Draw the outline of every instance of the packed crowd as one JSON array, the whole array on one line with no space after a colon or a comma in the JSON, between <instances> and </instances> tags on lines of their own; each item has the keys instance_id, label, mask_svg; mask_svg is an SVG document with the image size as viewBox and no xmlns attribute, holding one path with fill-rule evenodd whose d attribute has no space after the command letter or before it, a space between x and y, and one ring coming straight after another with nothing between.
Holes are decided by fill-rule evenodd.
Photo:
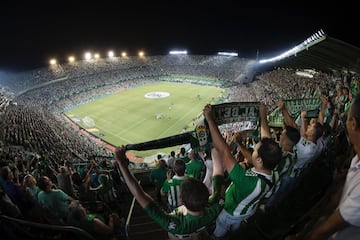
<instances>
[{"instance_id":1,"label":"packed crowd","mask_svg":"<svg viewBox=\"0 0 360 240\"><path fill-rule=\"evenodd\" d=\"M277 69L257 76L252 83L228 85L229 79L237 79L238 70L230 70L242 64L227 59L228 68L221 68L226 61L221 58L194 57L186 66L179 67L179 59L156 57L122 64L106 61L92 64L89 68L66 66L55 72L40 71L34 76L36 88L25 87L26 80L17 88L21 94L14 98L3 95L1 102L1 193L8 200L0 206L3 213L22 218L53 224L57 218L56 224L69 224L83 228L96 236L113 237L121 225L121 217L117 209L122 192L130 191L149 216L168 232L170 239L235 239L242 235L246 239L281 239L287 236L315 239L322 235L324 239L336 232L339 240L342 235L351 236L359 231L359 219L355 213L359 206L357 185L352 192L347 192L354 179L358 178L358 145L360 100L358 76L330 76L318 73L311 79L295 75L297 71L289 69ZM159 155L157 168L152 170L150 176L158 195L153 200L142 188L127 166L126 149L120 146L113 152L96 143L74 124L62 116L63 110L123 88L129 88L155 81L164 71L168 74L190 72L194 75L211 76L223 79L227 96L225 101L260 102L260 120L257 133L240 133L236 123L218 127L214 121L211 105L204 106L203 114L208 123L214 147L204 152L186 152L184 148L171 152L166 159ZM321 222L304 232L291 233L292 225L320 200L319 192L327 197L326 201L335 205L323 207ZM296 98L321 98L318 117L310 119L303 110L297 123L287 110L283 100ZM299 212L286 212L284 209L304 183L305 179L317 179L319 184L308 188L307 197L312 197ZM86 201L100 201L112 206L112 210L101 215L89 212L85 205ZM270 127L266 117L274 108L279 108L284 118L284 126L277 128ZM339 202L333 195L342 199L338 208L333 207ZM276 219L274 212L284 214ZM141 71L137 68L138 64L143 64ZM266 227L270 220L272 229ZM79 71L68 71L74 68ZM344 195L341 190L344 185Z\"/></svg>"}]
</instances>

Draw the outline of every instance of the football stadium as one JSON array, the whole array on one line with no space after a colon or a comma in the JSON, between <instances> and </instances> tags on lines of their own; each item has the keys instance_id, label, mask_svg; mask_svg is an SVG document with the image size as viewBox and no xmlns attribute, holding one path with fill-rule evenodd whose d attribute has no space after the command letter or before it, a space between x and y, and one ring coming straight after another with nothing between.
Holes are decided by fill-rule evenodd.
<instances>
[{"instance_id":1,"label":"football stadium","mask_svg":"<svg viewBox=\"0 0 360 240\"><path fill-rule=\"evenodd\" d=\"M349 126L348 113L360 90L360 49L319 31L293 48L269 59L249 59L222 52L216 55L190 55L178 52L167 55L114 56L77 60L61 63L54 60L49 66L22 72L1 75L0 119L1 125L1 234L7 239L209 239L219 230L216 218L208 219L199 228L193 229L191 219L179 220L180 205L173 207L172 190L166 192L163 184L170 179L195 178L206 186L209 195L216 192L212 179L212 149L217 149L225 166L223 191L219 195L225 202L225 211L234 211L230 215L240 217L234 231L225 233L221 239L286 239L292 237L307 239L320 218L332 214L330 206L337 191L344 183L347 170L354 155L352 138L347 135ZM262 138L269 138L288 156L278 160L265 175L254 161L265 162L265 157L260 148L267 144ZM120 145L125 147L127 168L138 184L129 185L129 177L119 163L115 151ZM216 137L204 113L207 103L213 107L213 117L221 138ZM227 207L228 201L237 201L243 196L241 213ZM249 192L237 193L237 183L249 180ZM202 163L197 176L188 166L193 162ZM228 169L227 157L230 153L238 171ZM154 172L162 169L162 183L159 188ZM178 161L186 168L182 175L176 171ZM291 187L283 188L283 179L294 181ZM312 143L306 156L298 145L307 146ZM189 225L183 228L176 226L182 221L190 221ZM219 144L223 140L227 150L220 151ZM152 202L145 208L141 203L150 198ZM210 209L199 210L201 216ZM271 176L264 181L260 175ZM229 200L231 190L235 198ZM188 204L182 194L184 205ZM203 233L207 238L198 238Z\"/></svg>"}]
</instances>

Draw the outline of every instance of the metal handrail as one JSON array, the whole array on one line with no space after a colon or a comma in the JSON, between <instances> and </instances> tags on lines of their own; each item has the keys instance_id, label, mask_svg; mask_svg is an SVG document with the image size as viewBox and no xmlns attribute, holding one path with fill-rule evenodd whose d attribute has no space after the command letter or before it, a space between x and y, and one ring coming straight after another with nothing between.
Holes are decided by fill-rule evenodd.
<instances>
[{"instance_id":1,"label":"metal handrail","mask_svg":"<svg viewBox=\"0 0 360 240\"><path fill-rule=\"evenodd\" d=\"M136 201L135 197L133 197L131 205L129 211L126 222L125 229L125 234L127 239L129 235L128 230L130 222L134 207L135 203L135 199ZM138 183L139 185L141 181L139 179Z\"/></svg>"}]
</instances>

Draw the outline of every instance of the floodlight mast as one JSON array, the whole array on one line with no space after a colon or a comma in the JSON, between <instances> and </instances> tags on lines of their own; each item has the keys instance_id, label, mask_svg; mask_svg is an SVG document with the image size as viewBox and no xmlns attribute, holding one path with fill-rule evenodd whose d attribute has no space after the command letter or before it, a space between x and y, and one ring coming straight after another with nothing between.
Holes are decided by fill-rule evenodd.
<instances>
[{"instance_id":1,"label":"floodlight mast","mask_svg":"<svg viewBox=\"0 0 360 240\"><path fill-rule=\"evenodd\" d=\"M296 55L297 53L309 48L310 47L326 39L326 35L323 30L320 30L316 33L318 34L313 34L301 43L288 50L281 54L272 58L268 59L263 59L258 62L261 63L273 62L281 60L290 56Z\"/></svg>"}]
</instances>

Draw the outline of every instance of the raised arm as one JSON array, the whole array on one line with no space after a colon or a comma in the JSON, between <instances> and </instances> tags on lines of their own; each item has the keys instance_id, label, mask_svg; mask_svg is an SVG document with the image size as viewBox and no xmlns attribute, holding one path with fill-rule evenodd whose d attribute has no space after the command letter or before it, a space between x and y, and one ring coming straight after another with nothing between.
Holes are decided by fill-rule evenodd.
<instances>
[{"instance_id":1,"label":"raised arm","mask_svg":"<svg viewBox=\"0 0 360 240\"><path fill-rule=\"evenodd\" d=\"M236 163L237 163L235 159L232 155L230 149L228 145L221 134L216 123L215 123L211 104L207 104L204 108L203 110L203 114L208 123L209 129L212 139L214 148L217 150L220 158L223 161L225 169L229 172L230 172Z\"/></svg>"},{"instance_id":2,"label":"raised arm","mask_svg":"<svg viewBox=\"0 0 360 240\"><path fill-rule=\"evenodd\" d=\"M234 140L237 144L238 145L237 150L241 152L241 153L244 157L246 160L246 164L252 164L252 152L248 149L247 148L242 142L243 142L243 138L241 134L242 133L235 133L234 136ZM240 165L243 166L244 168L244 165Z\"/></svg>"},{"instance_id":3,"label":"raised arm","mask_svg":"<svg viewBox=\"0 0 360 240\"><path fill-rule=\"evenodd\" d=\"M224 184L224 172L223 163L221 157L221 156L216 148L212 148L211 151L211 157L213 164L213 180L212 193L209 199L209 203L217 202L221 197Z\"/></svg>"},{"instance_id":4,"label":"raised arm","mask_svg":"<svg viewBox=\"0 0 360 240\"><path fill-rule=\"evenodd\" d=\"M224 170L222 161L220 156L219 153L216 148L212 148L211 153L211 157L213 165L213 176L224 176Z\"/></svg>"},{"instance_id":5,"label":"raised arm","mask_svg":"<svg viewBox=\"0 0 360 240\"><path fill-rule=\"evenodd\" d=\"M267 119L267 107L262 103L260 103L260 109L259 107L260 117L260 126L261 130L260 133L261 138L271 138L270 128Z\"/></svg>"},{"instance_id":6,"label":"raised arm","mask_svg":"<svg viewBox=\"0 0 360 240\"><path fill-rule=\"evenodd\" d=\"M284 101L280 100L277 104L277 105L282 112L284 119L286 127L287 126L291 126L295 128L297 128L295 121L290 115L290 114L286 108L285 103Z\"/></svg>"},{"instance_id":7,"label":"raised arm","mask_svg":"<svg viewBox=\"0 0 360 240\"><path fill-rule=\"evenodd\" d=\"M301 121L300 135L305 137L305 135L307 128L307 123L306 116L307 112L304 110L302 110L300 115Z\"/></svg>"},{"instance_id":8,"label":"raised arm","mask_svg":"<svg viewBox=\"0 0 360 240\"><path fill-rule=\"evenodd\" d=\"M126 150L124 146L120 146L122 147L117 147L115 150L115 158L118 164L123 177L129 189L135 198L138 202L143 208L147 206L153 200L143 189L138 182L138 181L128 168L127 164L126 155L125 157Z\"/></svg>"},{"instance_id":9,"label":"raised arm","mask_svg":"<svg viewBox=\"0 0 360 240\"><path fill-rule=\"evenodd\" d=\"M321 104L320 111L318 117L318 122L320 122L323 126L325 117L325 112L327 105L327 97L323 95L321 97Z\"/></svg>"}]
</instances>

